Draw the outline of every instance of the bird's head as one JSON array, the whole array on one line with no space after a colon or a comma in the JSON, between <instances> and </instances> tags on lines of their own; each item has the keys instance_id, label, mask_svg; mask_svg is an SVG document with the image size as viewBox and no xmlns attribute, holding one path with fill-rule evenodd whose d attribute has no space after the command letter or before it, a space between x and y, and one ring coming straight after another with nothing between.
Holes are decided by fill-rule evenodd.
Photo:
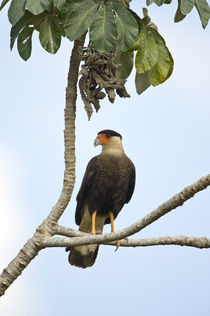
<instances>
[{"instance_id":1,"label":"bird's head","mask_svg":"<svg viewBox=\"0 0 210 316\"><path fill-rule=\"evenodd\" d=\"M111 147L116 146L118 147L119 145L122 146L121 144L122 136L118 133L112 130L110 130L106 129L108 130L103 130L98 133L96 138L94 142L94 146L102 145L103 149L107 147Z\"/></svg>"}]
</instances>

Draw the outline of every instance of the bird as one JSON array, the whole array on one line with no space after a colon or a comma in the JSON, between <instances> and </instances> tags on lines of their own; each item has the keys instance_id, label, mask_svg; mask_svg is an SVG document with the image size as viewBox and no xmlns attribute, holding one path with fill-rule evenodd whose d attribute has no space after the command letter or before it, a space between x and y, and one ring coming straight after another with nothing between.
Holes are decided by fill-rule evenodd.
<instances>
[{"instance_id":1,"label":"bird","mask_svg":"<svg viewBox=\"0 0 210 316\"><path fill-rule=\"evenodd\" d=\"M82 183L76 198L77 204L75 214L75 221L78 226L79 224L79 231L89 233L93 235L103 232L103 228L105 224L111 224L111 232L114 232L114 221L125 204L129 202L133 194L135 186L135 178L136 176L135 167L132 161L125 154L122 143L122 137L117 131L106 129L99 132L94 142L94 146L102 145L102 149L101 153L90 160L88 164L83 178ZM66 252L70 250L69 258L69 263L74 266L82 268L92 267L95 262L98 253L99 245L93 244L88 245L74 246L70 248L66 248ZM117 240L117 247L119 247L120 242Z\"/></svg>"}]
</instances>

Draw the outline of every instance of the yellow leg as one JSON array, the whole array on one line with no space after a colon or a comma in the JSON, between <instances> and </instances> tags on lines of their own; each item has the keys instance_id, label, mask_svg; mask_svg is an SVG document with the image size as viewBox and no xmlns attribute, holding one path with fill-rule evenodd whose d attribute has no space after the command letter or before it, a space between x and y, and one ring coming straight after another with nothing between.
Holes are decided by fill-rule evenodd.
<instances>
[{"instance_id":1,"label":"yellow leg","mask_svg":"<svg viewBox=\"0 0 210 316\"><path fill-rule=\"evenodd\" d=\"M111 232L114 232L114 216L112 212L109 212L109 214L111 225Z\"/></svg>"},{"instance_id":2,"label":"yellow leg","mask_svg":"<svg viewBox=\"0 0 210 316\"><path fill-rule=\"evenodd\" d=\"M111 212L109 212L109 214L111 225L111 232L114 232L114 214ZM120 242L118 239L117 242L116 247L117 247L115 251L119 248L120 244Z\"/></svg>"},{"instance_id":3,"label":"yellow leg","mask_svg":"<svg viewBox=\"0 0 210 316\"><path fill-rule=\"evenodd\" d=\"M91 234L95 235L96 234L95 225L95 220L97 211L94 211L92 214L92 227Z\"/></svg>"},{"instance_id":4,"label":"yellow leg","mask_svg":"<svg viewBox=\"0 0 210 316\"><path fill-rule=\"evenodd\" d=\"M120 240L117 240L116 247L115 251L117 251L120 246Z\"/></svg>"}]
</instances>

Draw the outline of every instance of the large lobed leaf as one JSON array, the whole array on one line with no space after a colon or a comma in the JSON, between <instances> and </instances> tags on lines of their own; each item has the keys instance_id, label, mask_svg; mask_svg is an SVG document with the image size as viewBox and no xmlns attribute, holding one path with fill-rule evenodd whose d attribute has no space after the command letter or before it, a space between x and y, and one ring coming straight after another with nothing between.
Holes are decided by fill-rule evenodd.
<instances>
[{"instance_id":1,"label":"large lobed leaf","mask_svg":"<svg viewBox=\"0 0 210 316\"><path fill-rule=\"evenodd\" d=\"M30 13L30 12L26 10L24 15L23 16L16 24L12 26L10 34L10 47L12 50L15 41L16 39L19 35L22 29L26 26L32 25L33 26L39 25L44 18L46 14L42 13L38 15L34 15Z\"/></svg>"},{"instance_id":2,"label":"large lobed leaf","mask_svg":"<svg viewBox=\"0 0 210 316\"><path fill-rule=\"evenodd\" d=\"M145 27L142 27L142 31L140 32L139 39L145 39L141 41L139 41L139 45L138 50L135 61L136 68L138 73L143 73L148 71L152 69L157 62L158 58L158 50L155 39L152 33L151 32L147 33Z\"/></svg>"},{"instance_id":3,"label":"large lobed leaf","mask_svg":"<svg viewBox=\"0 0 210 316\"><path fill-rule=\"evenodd\" d=\"M132 44L134 43L138 36L138 33L139 29L138 24L134 16L130 13L128 9L126 9L121 3L117 3L113 2L113 8L115 11L116 16L116 20L118 35L117 41L121 51L127 51Z\"/></svg>"},{"instance_id":4,"label":"large lobed leaf","mask_svg":"<svg viewBox=\"0 0 210 316\"><path fill-rule=\"evenodd\" d=\"M143 23L142 26L141 31L136 42L132 46L129 51L137 50L137 52L135 60L135 64L137 72L135 81L137 93L140 94L144 91L151 85L156 86L162 83L169 78L173 70L173 60L171 55L166 45L164 40L158 32L151 21L147 24Z\"/></svg>"},{"instance_id":5,"label":"large lobed leaf","mask_svg":"<svg viewBox=\"0 0 210 316\"><path fill-rule=\"evenodd\" d=\"M203 0L195 0L195 6L199 14L203 28L205 28L207 26L210 16L210 9L208 4L207 1Z\"/></svg>"},{"instance_id":6,"label":"large lobed leaf","mask_svg":"<svg viewBox=\"0 0 210 316\"><path fill-rule=\"evenodd\" d=\"M164 40L160 35L159 33L152 29L150 29L150 30L154 37L157 45L158 53L157 63L155 65L148 74L150 83L154 86L156 86L163 82L169 78L173 70L173 59L166 45Z\"/></svg>"},{"instance_id":7,"label":"large lobed leaf","mask_svg":"<svg viewBox=\"0 0 210 316\"><path fill-rule=\"evenodd\" d=\"M138 74L140 73L136 72L135 81L136 91L139 95L144 92L147 88L151 86L151 84L148 77L148 72L142 73L144 74Z\"/></svg>"},{"instance_id":8,"label":"large lobed leaf","mask_svg":"<svg viewBox=\"0 0 210 316\"><path fill-rule=\"evenodd\" d=\"M117 29L114 14L112 10L112 5L113 4L105 2L107 3L101 3L100 7L96 13L93 21L90 28L90 38L93 45L96 50L101 53L105 53L111 50L116 43L117 35Z\"/></svg>"},{"instance_id":9,"label":"large lobed leaf","mask_svg":"<svg viewBox=\"0 0 210 316\"><path fill-rule=\"evenodd\" d=\"M114 63L118 65L118 67L116 73L116 77L120 79L127 79L127 78L130 74L132 70L133 66L134 53L132 52L118 52L118 53L114 59L113 60Z\"/></svg>"},{"instance_id":10,"label":"large lobed leaf","mask_svg":"<svg viewBox=\"0 0 210 316\"><path fill-rule=\"evenodd\" d=\"M31 18L31 15L27 10L24 15L16 24L12 26L10 34L10 49L12 50L14 43L20 32L25 25L27 25L27 21Z\"/></svg>"},{"instance_id":11,"label":"large lobed leaf","mask_svg":"<svg viewBox=\"0 0 210 316\"><path fill-rule=\"evenodd\" d=\"M50 53L55 54L59 48L61 43L61 34L56 22L57 17L49 15L45 19L41 24L40 29L39 37L41 44L45 50L49 52Z\"/></svg>"},{"instance_id":12,"label":"large lobed leaf","mask_svg":"<svg viewBox=\"0 0 210 316\"><path fill-rule=\"evenodd\" d=\"M11 24L13 25L15 24L21 19L25 12L25 4L26 0L13 0L9 8L8 13L8 17Z\"/></svg>"},{"instance_id":13,"label":"large lobed leaf","mask_svg":"<svg viewBox=\"0 0 210 316\"><path fill-rule=\"evenodd\" d=\"M97 0L72 0L68 2L62 7L61 14L61 20L67 37L71 40L75 40L83 34L90 26L92 22L97 9L99 5L99 1Z\"/></svg>"},{"instance_id":14,"label":"large lobed leaf","mask_svg":"<svg viewBox=\"0 0 210 316\"><path fill-rule=\"evenodd\" d=\"M25 61L29 58L31 54L32 44L32 36L34 29L34 28L26 26L21 32L18 37L18 51L20 55Z\"/></svg>"},{"instance_id":15,"label":"large lobed leaf","mask_svg":"<svg viewBox=\"0 0 210 316\"><path fill-rule=\"evenodd\" d=\"M12 1L9 8L8 13L9 20L12 25L14 25L23 17L26 10L27 10L32 13L32 14L37 15L45 11L48 7L51 1L52 0L12 0ZM8 1L6 0L4 0L1 5L0 9L2 9L4 6ZM59 0L55 0L57 1Z\"/></svg>"},{"instance_id":16,"label":"large lobed leaf","mask_svg":"<svg viewBox=\"0 0 210 316\"><path fill-rule=\"evenodd\" d=\"M181 0L180 3L180 10L183 15L187 15L192 9L194 5L194 0Z\"/></svg>"},{"instance_id":17,"label":"large lobed leaf","mask_svg":"<svg viewBox=\"0 0 210 316\"><path fill-rule=\"evenodd\" d=\"M52 0L26 0L26 7L32 14L36 15L41 13L45 11L43 10L46 10L49 5L51 1Z\"/></svg>"},{"instance_id":18,"label":"large lobed leaf","mask_svg":"<svg viewBox=\"0 0 210 316\"><path fill-rule=\"evenodd\" d=\"M175 24L177 22L183 21L182 20L187 16L185 15L181 12L180 5L180 1L178 1L178 6L174 19Z\"/></svg>"}]
</instances>

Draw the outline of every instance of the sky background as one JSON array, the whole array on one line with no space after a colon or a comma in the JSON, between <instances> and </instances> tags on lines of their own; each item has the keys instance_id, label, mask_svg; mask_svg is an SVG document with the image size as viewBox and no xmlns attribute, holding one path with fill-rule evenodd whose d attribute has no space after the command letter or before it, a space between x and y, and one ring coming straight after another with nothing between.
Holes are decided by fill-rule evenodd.
<instances>
[{"instance_id":1,"label":"sky background","mask_svg":"<svg viewBox=\"0 0 210 316\"><path fill-rule=\"evenodd\" d=\"M71 201L59 223L68 227L76 228L74 221L75 199L87 164L90 158L100 152L100 148L94 148L93 141L98 131L107 128L114 129L123 135L123 142L126 153L135 163L137 171L137 180L135 192L130 203L123 208L115 223L116 230L121 229L135 222L188 185L209 173L210 151L210 90L209 86L210 54L210 29L203 30L195 8L181 23L173 23L177 2L171 5L158 8L154 5L149 6L149 14L158 27L172 54L175 64L171 78L162 85L155 88L151 87L140 96L136 95L134 83L135 73L128 79L127 88L132 97L124 100L117 97L114 104L102 100L100 111L88 122L83 103L79 98L77 104L76 139L77 171L76 184ZM72 315L122 315L163 316L210 315L210 268L210 251L176 246L163 246L131 249L121 248L115 253L113 247L101 246L95 265L91 268L83 270L70 266L64 248L42 250L11 286L0 300L0 316ZM1 40L0 67L0 215L1 222L0 235L0 270L6 267L50 211L60 194L64 168L63 154L64 148L63 142L65 91L69 61L72 45L68 40L63 40L60 50L55 56L44 51L39 43L37 34L33 39L33 49L31 58L25 63L19 56L15 47L11 54L9 48L9 36L10 28L5 9L0 15L0 36ZM170 235L205 236L209 237L210 209L210 191L207 189L139 233L136 237L150 237ZM138 0L133 0L131 8L141 13L141 6ZM110 231L109 224L104 231Z\"/></svg>"}]
</instances>

